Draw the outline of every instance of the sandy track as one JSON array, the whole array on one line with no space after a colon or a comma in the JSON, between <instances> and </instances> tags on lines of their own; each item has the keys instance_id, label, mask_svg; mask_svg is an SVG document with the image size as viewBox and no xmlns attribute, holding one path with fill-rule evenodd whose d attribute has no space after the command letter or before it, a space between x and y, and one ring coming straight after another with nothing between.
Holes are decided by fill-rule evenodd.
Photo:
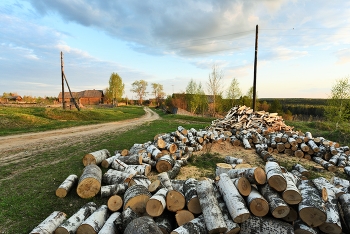
<instances>
[{"instance_id":1,"label":"sandy track","mask_svg":"<svg viewBox=\"0 0 350 234\"><path fill-rule=\"evenodd\" d=\"M32 153L53 148L62 147L62 145L72 145L76 143L92 137L96 137L103 134L114 132L112 133L124 132L138 125L158 119L159 115L146 107L145 109L146 113L143 117L128 120L92 125L75 127L56 130L34 133L21 134L3 137L0 137L0 166L11 162L20 161L26 158L30 152Z\"/></svg>"}]
</instances>

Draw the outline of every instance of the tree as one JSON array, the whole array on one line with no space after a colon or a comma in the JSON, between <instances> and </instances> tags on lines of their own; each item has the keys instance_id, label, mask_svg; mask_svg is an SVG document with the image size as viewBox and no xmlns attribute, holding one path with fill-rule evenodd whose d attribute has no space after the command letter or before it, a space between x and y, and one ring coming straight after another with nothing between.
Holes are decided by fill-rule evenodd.
<instances>
[{"instance_id":1,"label":"tree","mask_svg":"<svg viewBox=\"0 0 350 234\"><path fill-rule=\"evenodd\" d=\"M202 83L197 84L192 78L186 88L186 99L189 110L192 114L194 114L199 111L203 114L205 109L207 108L207 99L202 87Z\"/></svg>"},{"instance_id":2,"label":"tree","mask_svg":"<svg viewBox=\"0 0 350 234\"><path fill-rule=\"evenodd\" d=\"M269 110L269 112L273 113L277 113L281 115L282 115L283 111L283 108L281 103L278 99L274 99L274 100L271 104Z\"/></svg>"},{"instance_id":3,"label":"tree","mask_svg":"<svg viewBox=\"0 0 350 234\"><path fill-rule=\"evenodd\" d=\"M241 89L239 87L239 83L237 79L235 77L231 82L231 83L227 91L227 98L231 100L231 106L234 106L236 104L236 100L242 95Z\"/></svg>"},{"instance_id":4,"label":"tree","mask_svg":"<svg viewBox=\"0 0 350 234\"><path fill-rule=\"evenodd\" d=\"M152 85L153 93L154 93L157 104L158 107L160 104L160 100L164 98L165 96L165 92L163 90L163 85L156 83L152 83Z\"/></svg>"},{"instance_id":5,"label":"tree","mask_svg":"<svg viewBox=\"0 0 350 234\"><path fill-rule=\"evenodd\" d=\"M325 114L327 119L332 122L336 123L336 129L338 129L339 125L340 124L349 118L350 114L349 108L350 106L350 90L349 77L348 77L341 79L337 80L335 84L333 85L331 90L331 94L327 102L327 106L325 110Z\"/></svg>"},{"instance_id":6,"label":"tree","mask_svg":"<svg viewBox=\"0 0 350 234\"><path fill-rule=\"evenodd\" d=\"M215 116L216 112L216 106L217 96L221 95L222 93L221 88L222 90L221 84L223 77L223 71L218 69L217 65L215 63L212 67L212 71L209 75L209 79L207 84L208 86L208 91L211 96L212 94L213 100L212 115Z\"/></svg>"},{"instance_id":7,"label":"tree","mask_svg":"<svg viewBox=\"0 0 350 234\"><path fill-rule=\"evenodd\" d=\"M148 84L147 82L143 80L139 80L132 83L132 87L131 91L135 93L136 93L137 97L138 95L139 100L139 104L142 105L143 98L147 95L146 89L147 89Z\"/></svg>"},{"instance_id":8,"label":"tree","mask_svg":"<svg viewBox=\"0 0 350 234\"><path fill-rule=\"evenodd\" d=\"M110 87L106 88L106 94L108 99L112 100L112 104L116 106L118 105L118 99L122 99L121 98L124 93L124 89L125 85L122 81L122 79L118 74L113 72L110 77L109 82L109 86Z\"/></svg>"}]
</instances>

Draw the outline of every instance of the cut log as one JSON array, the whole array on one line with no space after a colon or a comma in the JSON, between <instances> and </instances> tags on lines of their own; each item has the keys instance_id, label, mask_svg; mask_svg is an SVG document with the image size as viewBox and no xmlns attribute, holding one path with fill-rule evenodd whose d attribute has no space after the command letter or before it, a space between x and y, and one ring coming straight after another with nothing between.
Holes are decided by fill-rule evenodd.
<instances>
[{"instance_id":1,"label":"cut log","mask_svg":"<svg viewBox=\"0 0 350 234\"><path fill-rule=\"evenodd\" d=\"M138 155L139 154L135 155L131 155L117 158L121 161L128 165L141 165L142 163L142 159L143 159L142 155Z\"/></svg>"},{"instance_id":2,"label":"cut log","mask_svg":"<svg viewBox=\"0 0 350 234\"><path fill-rule=\"evenodd\" d=\"M325 205L318 191L309 180L302 180L299 185L298 188L302 196L302 200L299 204L298 208L299 212L299 215L303 222L312 227L317 227L324 223L325 222L327 217L326 214L325 209Z\"/></svg>"},{"instance_id":3,"label":"cut log","mask_svg":"<svg viewBox=\"0 0 350 234\"><path fill-rule=\"evenodd\" d=\"M220 175L220 179L217 183L218 186L221 193L222 194L230 214L234 222L239 223L241 223L248 219L250 215L249 211L246 206L244 200L227 174L224 173ZM202 209L203 209L202 203L201 205ZM198 188L197 191L198 193Z\"/></svg>"},{"instance_id":4,"label":"cut log","mask_svg":"<svg viewBox=\"0 0 350 234\"><path fill-rule=\"evenodd\" d=\"M136 184L132 186L127 189L124 195L124 210L129 207L136 213L140 215L144 214L146 210L146 205L151 196L151 194L147 191L149 190L145 186Z\"/></svg>"},{"instance_id":5,"label":"cut log","mask_svg":"<svg viewBox=\"0 0 350 234\"><path fill-rule=\"evenodd\" d=\"M344 191L341 189L336 187L332 184L326 179L323 177L319 177L312 180L313 183L320 193L323 189L324 188L328 189L333 191L336 197L337 198L343 194L344 194Z\"/></svg>"},{"instance_id":6,"label":"cut log","mask_svg":"<svg viewBox=\"0 0 350 234\"><path fill-rule=\"evenodd\" d=\"M294 151L294 156L298 158L303 158L304 156L304 152L301 150L298 150Z\"/></svg>"},{"instance_id":7,"label":"cut log","mask_svg":"<svg viewBox=\"0 0 350 234\"><path fill-rule=\"evenodd\" d=\"M203 179L198 181L197 186L197 192L200 204L203 214L205 222L205 226L206 226L209 233L222 233L227 231L227 227L217 201L214 191L213 184L207 179L203 178ZM226 179L231 182L232 186L234 186L229 178Z\"/></svg>"},{"instance_id":8,"label":"cut log","mask_svg":"<svg viewBox=\"0 0 350 234\"><path fill-rule=\"evenodd\" d=\"M231 156L226 156L225 158L225 162L228 164L240 164L244 162L244 160L240 158L238 158Z\"/></svg>"},{"instance_id":9,"label":"cut log","mask_svg":"<svg viewBox=\"0 0 350 234\"><path fill-rule=\"evenodd\" d=\"M136 184L142 185L146 187L147 189L151 183L151 182L148 178L147 176L141 175L135 175L129 182L128 186L130 187Z\"/></svg>"},{"instance_id":10,"label":"cut log","mask_svg":"<svg viewBox=\"0 0 350 234\"><path fill-rule=\"evenodd\" d=\"M287 186L286 178L284 176L278 163L274 162L266 162L265 169L266 174L268 183L272 188L279 192L281 192L285 190Z\"/></svg>"},{"instance_id":11,"label":"cut log","mask_svg":"<svg viewBox=\"0 0 350 234\"><path fill-rule=\"evenodd\" d=\"M164 187L168 190L168 192L166 196L166 205L168 210L174 212L178 211L183 209L186 203L184 195L180 191L174 190L169 178L168 174L165 172L161 172L163 173L158 174L158 178L161 182Z\"/></svg>"},{"instance_id":12,"label":"cut log","mask_svg":"<svg viewBox=\"0 0 350 234\"><path fill-rule=\"evenodd\" d=\"M122 198L118 195L114 195L110 197L107 202L107 206L110 211L115 212L122 208L123 204L123 202Z\"/></svg>"},{"instance_id":13,"label":"cut log","mask_svg":"<svg viewBox=\"0 0 350 234\"><path fill-rule=\"evenodd\" d=\"M148 146L146 150L147 150L148 153L151 153L152 157L153 160L157 160L158 158L162 156L162 152L154 145L153 146L152 144Z\"/></svg>"},{"instance_id":14,"label":"cut log","mask_svg":"<svg viewBox=\"0 0 350 234\"><path fill-rule=\"evenodd\" d=\"M261 185L266 183L266 175L265 170L259 167L255 167L253 168L236 169L232 169L227 173L228 175L231 179L239 177L246 177L251 184Z\"/></svg>"},{"instance_id":15,"label":"cut log","mask_svg":"<svg viewBox=\"0 0 350 234\"><path fill-rule=\"evenodd\" d=\"M294 222L294 230L295 234L318 234L319 232L317 228L315 228L311 227L306 224L300 219L298 219L298 220Z\"/></svg>"},{"instance_id":16,"label":"cut log","mask_svg":"<svg viewBox=\"0 0 350 234\"><path fill-rule=\"evenodd\" d=\"M193 178L190 178L186 180L183 185L183 192L185 197L186 203L188 210L194 214L198 214L202 213L201 207L199 201L197 193L197 185L198 181Z\"/></svg>"},{"instance_id":17,"label":"cut log","mask_svg":"<svg viewBox=\"0 0 350 234\"><path fill-rule=\"evenodd\" d=\"M140 217L133 220L129 223L124 232L124 234L136 234L134 233L141 234L163 234L163 233L151 217L143 216L144 217Z\"/></svg>"},{"instance_id":18,"label":"cut log","mask_svg":"<svg viewBox=\"0 0 350 234\"><path fill-rule=\"evenodd\" d=\"M335 172L337 169L337 167L330 163L325 160L324 160L320 157L313 157L313 159L312 157L313 161L319 164L327 170L333 172Z\"/></svg>"},{"instance_id":19,"label":"cut log","mask_svg":"<svg viewBox=\"0 0 350 234\"><path fill-rule=\"evenodd\" d=\"M269 234L294 234L294 230L292 225L288 223L281 221L277 219L266 217L261 217L251 216L250 218L241 224L241 229L240 233L245 234L256 234L260 233Z\"/></svg>"},{"instance_id":20,"label":"cut log","mask_svg":"<svg viewBox=\"0 0 350 234\"><path fill-rule=\"evenodd\" d=\"M152 193L156 192L156 191L162 187L160 180L156 179L155 181L151 182L151 183L148 188L148 191Z\"/></svg>"},{"instance_id":21,"label":"cut log","mask_svg":"<svg viewBox=\"0 0 350 234\"><path fill-rule=\"evenodd\" d=\"M97 209L97 205L93 202L89 202L82 207L73 215L68 219L63 222L55 231L55 234L68 234L75 233L77 229L83 222L85 220Z\"/></svg>"},{"instance_id":22,"label":"cut log","mask_svg":"<svg viewBox=\"0 0 350 234\"><path fill-rule=\"evenodd\" d=\"M222 173L226 173L233 168L232 167L230 164L224 163L217 163L216 166L216 175L218 176Z\"/></svg>"},{"instance_id":23,"label":"cut log","mask_svg":"<svg viewBox=\"0 0 350 234\"><path fill-rule=\"evenodd\" d=\"M175 161L170 155L165 155L161 157L160 157L157 162L156 165L156 169L159 173L163 172L167 172L167 171L171 170L174 165Z\"/></svg>"},{"instance_id":24,"label":"cut log","mask_svg":"<svg viewBox=\"0 0 350 234\"><path fill-rule=\"evenodd\" d=\"M147 164L144 164L140 165L128 165L128 168L130 168L134 169L137 173L137 175L141 175L148 176L148 175L151 171L152 168L151 165Z\"/></svg>"},{"instance_id":25,"label":"cut log","mask_svg":"<svg viewBox=\"0 0 350 234\"><path fill-rule=\"evenodd\" d=\"M98 166L94 164L90 164L85 167L81 176L78 183L77 190L76 190L79 197L84 198L89 198L93 197L100 191L102 176L102 172L100 168Z\"/></svg>"},{"instance_id":26,"label":"cut log","mask_svg":"<svg viewBox=\"0 0 350 234\"><path fill-rule=\"evenodd\" d=\"M302 199L301 194L299 190L296 185L298 183L296 177L295 179L294 175L289 172L284 173L284 175L286 179L287 185L285 191L283 191L282 196L285 202L288 204L292 205L299 204Z\"/></svg>"},{"instance_id":27,"label":"cut log","mask_svg":"<svg viewBox=\"0 0 350 234\"><path fill-rule=\"evenodd\" d=\"M287 216L283 217L282 219L286 221L291 223L297 220L298 218L298 216L297 205L294 209L294 206L290 206L290 210Z\"/></svg>"},{"instance_id":28,"label":"cut log","mask_svg":"<svg viewBox=\"0 0 350 234\"><path fill-rule=\"evenodd\" d=\"M287 216L290 211L290 208L282 198L278 192L273 189L267 184L266 184L259 187L259 191L268 202L269 204L269 209L274 218L282 218L286 216Z\"/></svg>"},{"instance_id":29,"label":"cut log","mask_svg":"<svg viewBox=\"0 0 350 234\"><path fill-rule=\"evenodd\" d=\"M340 215L341 215L342 223L344 224L345 228L346 231L350 231L350 194L344 194L338 198Z\"/></svg>"},{"instance_id":30,"label":"cut log","mask_svg":"<svg viewBox=\"0 0 350 234\"><path fill-rule=\"evenodd\" d=\"M313 151L314 152L316 153L320 151L320 149L317 145L313 140L309 140L307 143L308 145Z\"/></svg>"},{"instance_id":31,"label":"cut log","mask_svg":"<svg viewBox=\"0 0 350 234\"><path fill-rule=\"evenodd\" d=\"M89 216L78 228L76 234L95 234L99 232L106 221L108 217L108 207L105 205L101 205L98 209Z\"/></svg>"},{"instance_id":32,"label":"cut log","mask_svg":"<svg viewBox=\"0 0 350 234\"><path fill-rule=\"evenodd\" d=\"M260 217L265 216L269 211L269 205L265 198L262 196L254 186L251 187L251 192L246 199L247 204L250 211L253 215Z\"/></svg>"},{"instance_id":33,"label":"cut log","mask_svg":"<svg viewBox=\"0 0 350 234\"><path fill-rule=\"evenodd\" d=\"M186 223L194 219L194 214L187 210L180 210L178 211L177 211L175 216L176 222L178 226L181 226Z\"/></svg>"},{"instance_id":34,"label":"cut log","mask_svg":"<svg viewBox=\"0 0 350 234\"><path fill-rule=\"evenodd\" d=\"M108 185L120 184L124 183L128 183L133 176L127 173L112 169L109 169L104 175L103 173L102 179L103 183L107 184Z\"/></svg>"},{"instance_id":35,"label":"cut log","mask_svg":"<svg viewBox=\"0 0 350 234\"><path fill-rule=\"evenodd\" d=\"M241 195L244 196L248 196L251 192L251 185L248 180L247 178L243 177L238 177L240 178L236 178L232 179L232 181Z\"/></svg>"},{"instance_id":36,"label":"cut log","mask_svg":"<svg viewBox=\"0 0 350 234\"><path fill-rule=\"evenodd\" d=\"M302 175L308 178L309 176L309 171L304 168L301 164L296 164L293 166L293 170L294 169L301 173L301 175Z\"/></svg>"},{"instance_id":37,"label":"cut log","mask_svg":"<svg viewBox=\"0 0 350 234\"><path fill-rule=\"evenodd\" d=\"M161 230L163 233L164 234L168 234L173 230L175 226L175 222L174 213L166 210L161 214L163 215L156 217L154 217L154 220L157 225Z\"/></svg>"},{"instance_id":38,"label":"cut log","mask_svg":"<svg viewBox=\"0 0 350 234\"><path fill-rule=\"evenodd\" d=\"M319 226L319 229L323 232L331 234L338 234L342 233L342 230L340 218L339 211L337 203L338 203L336 196L336 195L331 189L327 189L328 200L325 204L327 218L325 222Z\"/></svg>"},{"instance_id":39,"label":"cut log","mask_svg":"<svg viewBox=\"0 0 350 234\"><path fill-rule=\"evenodd\" d=\"M330 181L330 183L334 185L336 187L346 187L346 188L350 187L350 182L349 180L334 176L333 176Z\"/></svg>"},{"instance_id":40,"label":"cut log","mask_svg":"<svg viewBox=\"0 0 350 234\"><path fill-rule=\"evenodd\" d=\"M55 229L60 225L66 220L66 214L62 212L58 211L54 211L43 221L29 233L32 234L49 234L54 233Z\"/></svg>"},{"instance_id":41,"label":"cut log","mask_svg":"<svg viewBox=\"0 0 350 234\"><path fill-rule=\"evenodd\" d=\"M116 170L129 174L131 177L137 174L138 174L136 170L132 167L128 165L121 161L118 158L116 159L112 162L111 167Z\"/></svg>"},{"instance_id":42,"label":"cut log","mask_svg":"<svg viewBox=\"0 0 350 234\"><path fill-rule=\"evenodd\" d=\"M128 186L126 183L122 183L120 184L115 184L111 185L101 186L101 197L109 197L113 195L119 194L124 194Z\"/></svg>"},{"instance_id":43,"label":"cut log","mask_svg":"<svg viewBox=\"0 0 350 234\"><path fill-rule=\"evenodd\" d=\"M179 174L181 167L182 161L178 160L176 160L172 168L173 169L168 170L167 173L170 179L175 179L175 177Z\"/></svg>"},{"instance_id":44,"label":"cut log","mask_svg":"<svg viewBox=\"0 0 350 234\"><path fill-rule=\"evenodd\" d=\"M152 196L147 202L146 207L146 213L152 217L156 217L160 216L163 212L166 206L166 195L168 191L166 188L162 188L158 190L157 193Z\"/></svg>"},{"instance_id":45,"label":"cut log","mask_svg":"<svg viewBox=\"0 0 350 234\"><path fill-rule=\"evenodd\" d=\"M122 155L118 154L116 155L115 155L111 157L104 159L101 163L101 167L105 168L109 168L110 166L114 160L115 159L121 156Z\"/></svg>"},{"instance_id":46,"label":"cut log","mask_svg":"<svg viewBox=\"0 0 350 234\"><path fill-rule=\"evenodd\" d=\"M346 166L345 168L344 166L344 171L349 177L350 175L350 166Z\"/></svg>"},{"instance_id":47,"label":"cut log","mask_svg":"<svg viewBox=\"0 0 350 234\"><path fill-rule=\"evenodd\" d=\"M196 218L185 224L175 229L170 233L172 234L206 234L208 233L205 222L204 215L201 215Z\"/></svg>"},{"instance_id":48,"label":"cut log","mask_svg":"<svg viewBox=\"0 0 350 234\"><path fill-rule=\"evenodd\" d=\"M139 217L137 213L133 211L130 207L127 207L124 211L123 209L121 220L117 219L115 220L114 224L117 226L118 230L121 230L120 233L124 233L124 231L130 222L131 222L135 219Z\"/></svg>"},{"instance_id":49,"label":"cut log","mask_svg":"<svg viewBox=\"0 0 350 234\"><path fill-rule=\"evenodd\" d=\"M119 212L113 212L106 221L102 228L98 233L99 234L111 234L118 233L117 227L115 226L114 221L120 217L121 215L121 213Z\"/></svg>"},{"instance_id":50,"label":"cut log","mask_svg":"<svg viewBox=\"0 0 350 234\"><path fill-rule=\"evenodd\" d=\"M73 174L67 177L57 189L55 193L56 195L57 196L62 198L66 196L67 194L71 189L77 182L78 180L78 176Z\"/></svg>"},{"instance_id":51,"label":"cut log","mask_svg":"<svg viewBox=\"0 0 350 234\"><path fill-rule=\"evenodd\" d=\"M83 165L86 166L90 164L94 164L98 165L101 164L102 161L107 158L110 157L110 154L108 150L107 149L104 149L100 150L86 154L83 158Z\"/></svg>"}]
</instances>

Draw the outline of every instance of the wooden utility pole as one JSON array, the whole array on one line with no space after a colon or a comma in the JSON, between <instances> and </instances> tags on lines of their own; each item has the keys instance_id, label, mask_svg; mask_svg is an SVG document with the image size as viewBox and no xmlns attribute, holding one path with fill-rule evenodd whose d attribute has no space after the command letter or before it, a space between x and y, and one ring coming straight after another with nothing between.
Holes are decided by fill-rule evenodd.
<instances>
[{"instance_id":1,"label":"wooden utility pole","mask_svg":"<svg viewBox=\"0 0 350 234\"><path fill-rule=\"evenodd\" d=\"M61 50L61 71L62 87L62 101L63 109L65 109L64 94L64 66L63 57L63 53Z\"/></svg>"},{"instance_id":2,"label":"wooden utility pole","mask_svg":"<svg viewBox=\"0 0 350 234\"><path fill-rule=\"evenodd\" d=\"M256 82L257 66L257 61L258 45L258 25L256 25L256 30L255 47L255 51L254 68L254 74L253 91L253 111L257 110L256 109Z\"/></svg>"}]
</instances>

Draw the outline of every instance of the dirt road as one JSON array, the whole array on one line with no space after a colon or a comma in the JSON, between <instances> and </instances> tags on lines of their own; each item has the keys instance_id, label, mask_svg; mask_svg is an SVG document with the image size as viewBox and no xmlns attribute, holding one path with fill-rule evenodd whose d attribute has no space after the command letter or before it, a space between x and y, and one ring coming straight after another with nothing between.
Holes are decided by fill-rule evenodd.
<instances>
[{"instance_id":1,"label":"dirt road","mask_svg":"<svg viewBox=\"0 0 350 234\"><path fill-rule=\"evenodd\" d=\"M9 163L17 162L23 160L33 153L64 145L67 146L76 144L77 142L84 141L93 137L97 137L108 132L109 133L119 133L127 131L138 125L158 119L159 115L146 107L145 109L146 113L144 116L134 119L108 123L93 125L75 127L56 130L34 133L21 134L12 136L0 137L0 165L5 165Z\"/></svg>"}]
</instances>

